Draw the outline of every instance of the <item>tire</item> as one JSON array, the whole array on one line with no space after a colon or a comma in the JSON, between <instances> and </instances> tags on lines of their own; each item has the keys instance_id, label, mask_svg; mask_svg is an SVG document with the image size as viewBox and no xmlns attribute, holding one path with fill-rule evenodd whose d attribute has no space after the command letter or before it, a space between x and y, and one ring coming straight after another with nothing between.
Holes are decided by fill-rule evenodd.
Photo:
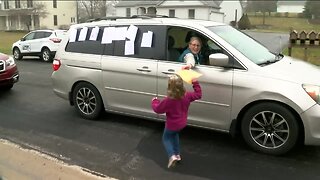
<instances>
[{"instance_id":1,"label":"tire","mask_svg":"<svg viewBox=\"0 0 320 180\"><path fill-rule=\"evenodd\" d=\"M17 47L13 49L13 56L14 60L21 60L23 56L22 55L19 49L19 47L18 49Z\"/></svg>"},{"instance_id":2,"label":"tire","mask_svg":"<svg viewBox=\"0 0 320 180\"><path fill-rule=\"evenodd\" d=\"M270 103L263 103L256 105L252 107L245 113L241 122L241 127L242 135L247 144L254 150L260 152L273 155L281 155L286 153L292 149L296 145L299 135L299 128L297 120L293 114L287 108L282 105L274 103L268 102Z\"/></svg>"},{"instance_id":3,"label":"tire","mask_svg":"<svg viewBox=\"0 0 320 180\"><path fill-rule=\"evenodd\" d=\"M73 99L74 105L76 109L80 114L80 115L86 119L94 120L98 118L100 115L103 109L103 103L100 94L96 88L91 84L83 82L77 84L73 91Z\"/></svg>"},{"instance_id":4,"label":"tire","mask_svg":"<svg viewBox=\"0 0 320 180\"><path fill-rule=\"evenodd\" d=\"M5 85L7 86L0 87L1 90L8 91L12 89L13 88L13 84L9 84L11 85Z\"/></svg>"},{"instance_id":5,"label":"tire","mask_svg":"<svg viewBox=\"0 0 320 180\"><path fill-rule=\"evenodd\" d=\"M41 52L41 59L46 62L51 62L52 61L51 52L48 48L44 48Z\"/></svg>"}]
</instances>

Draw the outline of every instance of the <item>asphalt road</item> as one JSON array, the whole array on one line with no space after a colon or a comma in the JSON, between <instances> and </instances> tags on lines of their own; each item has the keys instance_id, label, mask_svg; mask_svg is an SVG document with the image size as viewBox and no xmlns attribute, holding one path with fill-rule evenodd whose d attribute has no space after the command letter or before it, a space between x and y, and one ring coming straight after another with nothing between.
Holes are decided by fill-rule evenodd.
<instances>
[{"instance_id":1,"label":"asphalt road","mask_svg":"<svg viewBox=\"0 0 320 180\"><path fill-rule=\"evenodd\" d=\"M247 31L243 31L247 34L254 38L265 46L272 52L279 53L283 52L284 49L288 47L289 39L289 33L267 33L261 32Z\"/></svg>"},{"instance_id":2,"label":"asphalt road","mask_svg":"<svg viewBox=\"0 0 320 180\"><path fill-rule=\"evenodd\" d=\"M30 149L34 149L59 159L69 164L73 164L119 179L142 180L146 179L159 180L163 179L186 180L212 179L216 180L237 179L255 180L260 179L282 179L320 179L320 175L318 171L320 167L320 147L305 146L294 150L285 156L269 156L253 152L248 148L240 137L232 138L227 134L195 128L188 127L181 133L181 145L183 162L173 169L167 169L167 160L165 151L161 143L161 138L164 122L157 122L124 116L106 113L97 121L88 121L79 117L74 108L69 106L68 102L57 97L52 91L50 76L52 71L51 64L36 60L23 60L17 62L21 77L20 81L8 92L0 92L0 137L11 141Z\"/></svg>"}]
</instances>

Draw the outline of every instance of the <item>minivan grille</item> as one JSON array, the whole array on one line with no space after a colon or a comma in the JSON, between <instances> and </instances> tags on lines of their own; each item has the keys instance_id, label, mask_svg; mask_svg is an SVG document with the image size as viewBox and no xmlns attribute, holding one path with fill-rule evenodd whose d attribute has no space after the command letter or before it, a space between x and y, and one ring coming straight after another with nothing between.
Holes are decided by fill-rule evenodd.
<instances>
[{"instance_id":1,"label":"minivan grille","mask_svg":"<svg viewBox=\"0 0 320 180\"><path fill-rule=\"evenodd\" d=\"M5 69L5 61L1 60L0 61L0 72L4 71Z\"/></svg>"}]
</instances>

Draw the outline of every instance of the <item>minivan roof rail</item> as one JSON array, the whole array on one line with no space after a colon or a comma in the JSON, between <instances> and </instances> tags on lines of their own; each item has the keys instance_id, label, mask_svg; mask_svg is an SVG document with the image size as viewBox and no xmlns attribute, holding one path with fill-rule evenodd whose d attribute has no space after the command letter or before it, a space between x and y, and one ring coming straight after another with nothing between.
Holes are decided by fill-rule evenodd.
<instances>
[{"instance_id":1,"label":"minivan roof rail","mask_svg":"<svg viewBox=\"0 0 320 180\"><path fill-rule=\"evenodd\" d=\"M123 19L127 19L131 17L117 16L107 16L109 17L105 17L90 19L85 22L91 22L103 20L112 20Z\"/></svg>"},{"instance_id":2,"label":"minivan roof rail","mask_svg":"<svg viewBox=\"0 0 320 180\"><path fill-rule=\"evenodd\" d=\"M169 18L169 16L163 15L156 15L145 14L141 15L134 15L130 17L120 16L110 16L98 18L90 19L85 22L91 22L105 20L112 20L114 21L118 19L130 19L139 18L143 19L160 18Z\"/></svg>"},{"instance_id":3,"label":"minivan roof rail","mask_svg":"<svg viewBox=\"0 0 320 180\"><path fill-rule=\"evenodd\" d=\"M142 15L134 15L130 17L133 18L140 18L144 19L155 18L170 18L168 16L164 15L149 14L144 14Z\"/></svg>"}]
</instances>

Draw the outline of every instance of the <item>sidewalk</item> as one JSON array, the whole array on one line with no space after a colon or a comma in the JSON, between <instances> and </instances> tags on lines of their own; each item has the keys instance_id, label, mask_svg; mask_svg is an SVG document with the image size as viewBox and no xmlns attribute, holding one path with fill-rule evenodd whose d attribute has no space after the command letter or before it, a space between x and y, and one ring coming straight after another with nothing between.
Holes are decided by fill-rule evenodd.
<instances>
[{"instance_id":1,"label":"sidewalk","mask_svg":"<svg viewBox=\"0 0 320 180\"><path fill-rule=\"evenodd\" d=\"M0 180L13 180L17 179L22 180L35 180L39 179L54 180L114 180L113 178L109 178L104 175L99 176L91 174L89 170L85 171L81 167L77 166L72 166L68 165L57 159L33 150L24 149L21 147L6 140L0 139Z\"/></svg>"}]
</instances>

